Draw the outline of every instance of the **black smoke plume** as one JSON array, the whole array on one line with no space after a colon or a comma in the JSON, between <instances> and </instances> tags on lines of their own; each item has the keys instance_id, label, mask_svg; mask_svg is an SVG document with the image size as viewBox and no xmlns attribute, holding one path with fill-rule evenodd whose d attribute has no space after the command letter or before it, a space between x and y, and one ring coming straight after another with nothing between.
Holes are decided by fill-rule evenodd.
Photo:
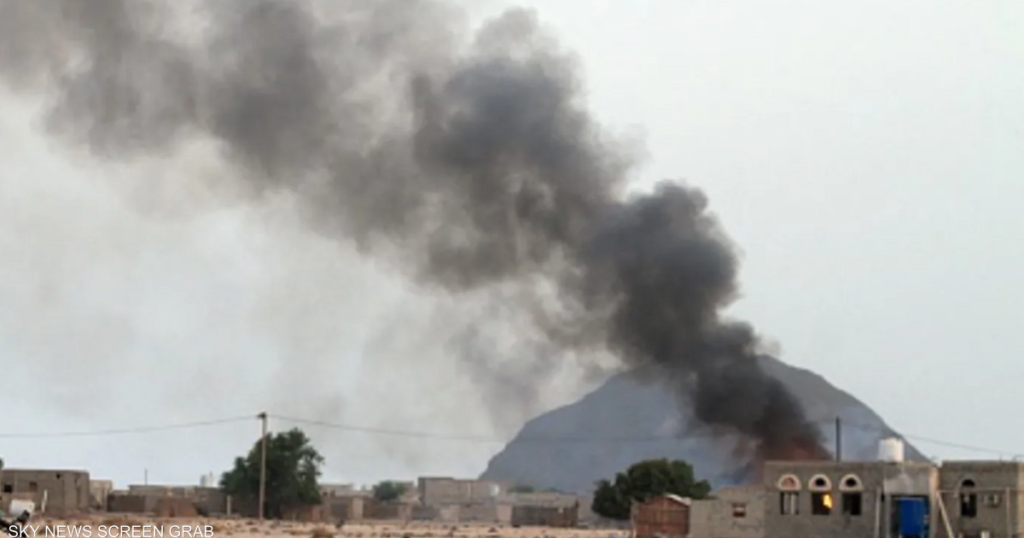
<instances>
[{"instance_id":1,"label":"black smoke plume","mask_svg":"<svg viewBox=\"0 0 1024 538\"><path fill-rule=\"evenodd\" d=\"M751 326L723 319L720 312L737 296L737 257L699 190L666 181L649 194L627 199L621 192L633 164L632 153L603 133L580 103L580 85L572 57L541 31L533 13L512 9L475 32L466 32L459 11L432 0L215 0L184 2L133 0L4 0L0 5L0 77L15 91L40 92L53 102L45 123L51 134L115 162L146 154L172 155L182 141L206 140L217 145L253 193L288 191L302 201L312 230L354 242L364 254L394 261L421 285L457 296L501 287L517 289L508 306L530 318L531 335L550 349L581 354L610 352L629 368L656 366L702 423L738 432L757 442L762 457L823 456L818 434L793 396L758 366L759 340Z\"/></svg>"}]
</instances>

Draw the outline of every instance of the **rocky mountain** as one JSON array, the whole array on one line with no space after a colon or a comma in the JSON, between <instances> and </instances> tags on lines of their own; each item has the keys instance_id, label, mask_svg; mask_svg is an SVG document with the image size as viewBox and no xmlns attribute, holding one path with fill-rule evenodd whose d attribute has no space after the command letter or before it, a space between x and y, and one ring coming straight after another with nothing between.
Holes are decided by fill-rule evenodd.
<instances>
[{"instance_id":1,"label":"rocky mountain","mask_svg":"<svg viewBox=\"0 0 1024 538\"><path fill-rule=\"evenodd\" d=\"M491 459L481 478L510 480L540 488L552 488L567 492L589 492L597 479L609 478L638 460L666 457L686 460L694 465L696 473L718 487L745 481L741 443L738 438L709 431L686 416L674 396L654 383L639 381L639 374L618 374L578 401L543 414L527 422L514 439ZM837 388L816 373L790 366L770 357L762 357L762 366L769 374L783 382L800 400L809 415L819 426L828 447L835 447L835 419L839 416L842 458L846 460L867 460L877 458L879 440L889 437L900 437L875 412L851 395ZM926 459L917 449L905 441L905 458L913 460Z\"/></svg>"}]
</instances>

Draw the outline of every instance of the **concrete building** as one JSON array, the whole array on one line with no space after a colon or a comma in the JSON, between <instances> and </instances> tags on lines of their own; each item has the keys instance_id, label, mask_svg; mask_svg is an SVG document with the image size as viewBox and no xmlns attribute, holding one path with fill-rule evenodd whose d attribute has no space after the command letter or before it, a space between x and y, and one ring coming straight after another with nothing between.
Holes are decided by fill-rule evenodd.
<instances>
[{"instance_id":1,"label":"concrete building","mask_svg":"<svg viewBox=\"0 0 1024 538\"><path fill-rule=\"evenodd\" d=\"M681 538L689 536L690 524L690 512L691 500L674 495L669 494L658 496L633 506L631 517L634 538L652 538L656 537L671 538Z\"/></svg>"},{"instance_id":2,"label":"concrete building","mask_svg":"<svg viewBox=\"0 0 1024 538\"><path fill-rule=\"evenodd\" d=\"M745 538L763 538L766 503L766 489L759 485L722 488L714 492L710 498L692 501L690 505L690 536L697 538L714 537Z\"/></svg>"},{"instance_id":3,"label":"concrete building","mask_svg":"<svg viewBox=\"0 0 1024 538\"><path fill-rule=\"evenodd\" d=\"M511 485L501 482L471 479L458 479L450 477L420 477L416 487L420 504L431 506L437 506L484 502L496 498L507 491Z\"/></svg>"},{"instance_id":4,"label":"concrete building","mask_svg":"<svg viewBox=\"0 0 1024 538\"><path fill-rule=\"evenodd\" d=\"M925 462L842 462L826 461L822 462L768 462L764 469L764 485L766 492L764 523L765 536L772 538L804 538L810 536L828 536L832 538L862 538L868 536L886 538L901 536L929 536L921 532L936 528L937 519L931 508L933 498L938 486L938 466Z\"/></svg>"},{"instance_id":5,"label":"concrete building","mask_svg":"<svg viewBox=\"0 0 1024 538\"><path fill-rule=\"evenodd\" d=\"M18 494L32 496L38 510L50 517L65 517L89 511L92 504L92 496L88 471L78 470L42 470L20 469L3 469L0 473L0 485L4 494Z\"/></svg>"},{"instance_id":6,"label":"concrete building","mask_svg":"<svg viewBox=\"0 0 1024 538\"><path fill-rule=\"evenodd\" d=\"M512 506L510 522L513 527L527 526L560 528L576 528L579 523L578 505L568 506L542 506L522 505Z\"/></svg>"},{"instance_id":7,"label":"concrete building","mask_svg":"<svg viewBox=\"0 0 1024 538\"><path fill-rule=\"evenodd\" d=\"M936 510L941 521L940 529L948 529L954 536L1004 538L1024 536L1024 463L1012 461L953 461L942 463L939 473L939 490L936 496Z\"/></svg>"},{"instance_id":8,"label":"concrete building","mask_svg":"<svg viewBox=\"0 0 1024 538\"><path fill-rule=\"evenodd\" d=\"M108 499L114 488L112 480L104 480L90 479L90 486L89 484L91 498L92 508L101 511L106 511L108 507Z\"/></svg>"}]
</instances>

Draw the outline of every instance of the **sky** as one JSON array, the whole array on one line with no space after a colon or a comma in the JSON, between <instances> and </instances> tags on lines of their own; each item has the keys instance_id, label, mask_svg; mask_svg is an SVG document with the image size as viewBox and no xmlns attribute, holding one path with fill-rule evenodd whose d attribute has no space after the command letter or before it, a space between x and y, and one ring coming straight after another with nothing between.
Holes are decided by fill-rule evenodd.
<instances>
[{"instance_id":1,"label":"sky","mask_svg":"<svg viewBox=\"0 0 1024 538\"><path fill-rule=\"evenodd\" d=\"M989 454L927 442L932 439L992 449L1009 457L1024 452L1024 431L1006 426L1017 422L1024 312L1024 219L1017 210L1024 184L1024 5L1017 2L920 1L851 3L556 0L525 0L580 58L591 109L608 128L643 140L648 155L631 188L642 191L659 179L676 178L700 187L741 252L743 297L730 312L753 322L790 364L813 370L869 405L929 456L978 459ZM595 385L569 372L551 382L533 408L497 418L482 411L468 375L447 358L436 334L452 305L424 295L350 246L305 233L285 198L254 204L223 204L214 186L225 165L201 146L171 164L157 160L104 164L47 139L40 126L40 100L3 93L0 102L0 356L9 380L0 447L6 466L83 468L119 483L197 483L201 474L222 471L259 436L256 412L268 410L274 431L301 424L326 456L325 481L364 482L431 474L474 476L528 416L573 400ZM281 416L333 424L474 438L458 440L385 435L289 421ZM45 435L223 420L238 420L175 430L80 436ZM500 1L476 6L481 13L501 9Z\"/></svg>"}]
</instances>

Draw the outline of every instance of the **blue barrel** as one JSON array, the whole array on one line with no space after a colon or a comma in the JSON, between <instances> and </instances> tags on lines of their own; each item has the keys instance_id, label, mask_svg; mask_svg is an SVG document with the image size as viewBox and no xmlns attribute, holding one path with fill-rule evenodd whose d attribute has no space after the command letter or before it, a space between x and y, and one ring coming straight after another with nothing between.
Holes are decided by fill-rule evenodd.
<instances>
[{"instance_id":1,"label":"blue barrel","mask_svg":"<svg viewBox=\"0 0 1024 538\"><path fill-rule=\"evenodd\" d=\"M899 536L906 538L923 538L927 536L928 511L925 499L913 498L897 499L898 506L899 522Z\"/></svg>"}]
</instances>

